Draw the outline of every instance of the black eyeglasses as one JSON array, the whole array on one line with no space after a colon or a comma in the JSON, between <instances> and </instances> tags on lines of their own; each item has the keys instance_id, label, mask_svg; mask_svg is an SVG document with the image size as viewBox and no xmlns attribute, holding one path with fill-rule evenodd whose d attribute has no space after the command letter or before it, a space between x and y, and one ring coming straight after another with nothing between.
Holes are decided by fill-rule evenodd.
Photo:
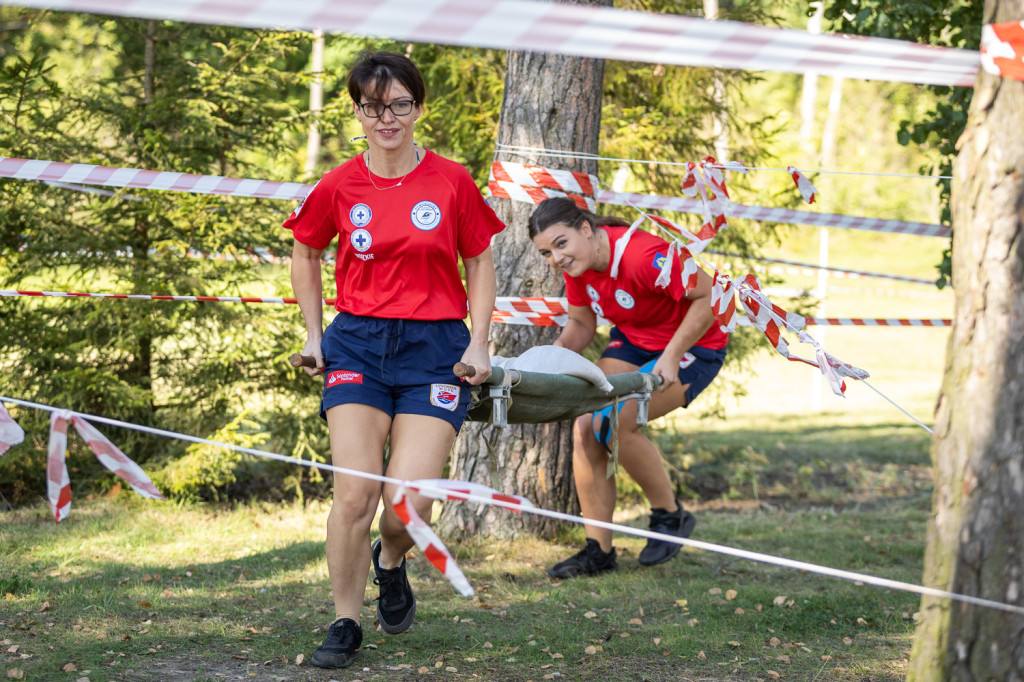
<instances>
[{"instance_id":1,"label":"black eyeglasses","mask_svg":"<svg viewBox=\"0 0 1024 682\"><path fill-rule=\"evenodd\" d=\"M362 103L358 105L365 116L372 118L378 118L383 116L385 110L390 110L394 116L404 116L410 114L415 104L415 100L397 100L388 105L373 102L369 103Z\"/></svg>"}]
</instances>

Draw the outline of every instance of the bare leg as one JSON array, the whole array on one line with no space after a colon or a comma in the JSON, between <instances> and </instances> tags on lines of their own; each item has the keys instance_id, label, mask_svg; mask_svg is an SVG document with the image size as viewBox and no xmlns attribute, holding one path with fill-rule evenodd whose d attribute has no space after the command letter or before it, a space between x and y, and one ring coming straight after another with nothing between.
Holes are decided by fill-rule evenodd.
<instances>
[{"instance_id":1,"label":"bare leg","mask_svg":"<svg viewBox=\"0 0 1024 682\"><path fill-rule=\"evenodd\" d=\"M660 453L654 444L636 426L636 401L628 401L620 410L618 419L619 463L641 488L652 507L674 511L677 507L674 492ZM616 500L615 478L607 476L607 467L610 456L593 434L592 414L587 414L577 420L574 427L573 471L583 517L610 522L613 517ZM649 407L649 419L656 419L686 404L685 392L689 385L676 384L664 391L654 392ZM635 371L639 367L618 359L602 358L597 364L608 375ZM586 524L586 536L598 541L605 552L610 551L612 544L612 531Z\"/></svg>"},{"instance_id":2,"label":"bare leg","mask_svg":"<svg viewBox=\"0 0 1024 682\"><path fill-rule=\"evenodd\" d=\"M326 551L328 568L335 607L336 618L350 618L359 623L370 562L370 529L381 493L380 482L335 473L332 504L327 521ZM373 407L357 404L346 404L330 408L326 413L331 443L333 465L380 475L383 467L383 450L392 419L385 413Z\"/></svg>"},{"instance_id":3,"label":"bare leg","mask_svg":"<svg viewBox=\"0 0 1024 682\"><path fill-rule=\"evenodd\" d=\"M391 434L391 453L387 473L389 477L401 480L431 479L440 477L442 473L456 436L456 430L446 421L430 416L410 414L400 414L395 416ZM396 568L400 565L406 553L415 544L406 532L403 523L394 513L392 501L397 487L389 483L384 486L384 510L380 522L381 540L380 567L386 569ZM411 492L410 500L420 517L429 524L433 499Z\"/></svg>"}]
</instances>

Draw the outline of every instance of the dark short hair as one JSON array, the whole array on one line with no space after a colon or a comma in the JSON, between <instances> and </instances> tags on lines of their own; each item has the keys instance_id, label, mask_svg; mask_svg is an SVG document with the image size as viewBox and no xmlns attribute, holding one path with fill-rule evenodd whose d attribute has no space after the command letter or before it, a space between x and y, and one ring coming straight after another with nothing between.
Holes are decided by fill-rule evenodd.
<instances>
[{"instance_id":1,"label":"dark short hair","mask_svg":"<svg viewBox=\"0 0 1024 682\"><path fill-rule=\"evenodd\" d=\"M412 61L404 55L383 51L374 53L363 52L349 74L347 83L348 91L354 103L359 104L365 94L368 98L379 100L386 92L392 82L398 82L406 88L418 104L422 104L426 96L426 90L422 74Z\"/></svg>"},{"instance_id":2,"label":"dark short hair","mask_svg":"<svg viewBox=\"0 0 1024 682\"><path fill-rule=\"evenodd\" d=\"M597 215L579 207L572 198L564 197L552 197L542 201L531 215L528 224L528 234L531 239L556 223L564 223L574 229L579 230L584 222L589 222L592 227L613 225L618 226L629 226L626 221L616 216Z\"/></svg>"}]
</instances>

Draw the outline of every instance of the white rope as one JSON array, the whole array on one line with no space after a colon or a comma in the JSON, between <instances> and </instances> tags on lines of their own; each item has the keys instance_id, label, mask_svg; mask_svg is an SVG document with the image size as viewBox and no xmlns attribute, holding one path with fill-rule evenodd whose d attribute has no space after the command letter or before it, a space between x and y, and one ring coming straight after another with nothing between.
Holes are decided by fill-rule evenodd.
<instances>
[{"instance_id":1,"label":"white rope","mask_svg":"<svg viewBox=\"0 0 1024 682\"><path fill-rule=\"evenodd\" d=\"M874 576L696 540L663 534L525 505L460 492L459 496L466 501L495 506L518 512L529 513L579 525L590 525L621 533L667 542L710 552L879 587L957 601L1016 614L1024 616L1024 607L952 592ZM382 482L408 486L448 496L451 490L330 465L186 435L78 412L71 412L87 420L175 439L219 447L284 462ZM0 395L0 401L51 412L63 411L63 409L8 397Z\"/></svg>"}]
</instances>

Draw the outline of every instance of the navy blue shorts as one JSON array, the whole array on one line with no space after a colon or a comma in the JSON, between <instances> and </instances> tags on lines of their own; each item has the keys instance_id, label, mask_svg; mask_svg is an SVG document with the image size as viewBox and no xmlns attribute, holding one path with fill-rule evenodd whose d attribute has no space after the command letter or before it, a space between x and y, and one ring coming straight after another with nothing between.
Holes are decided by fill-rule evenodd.
<instances>
[{"instance_id":1,"label":"navy blue shorts","mask_svg":"<svg viewBox=\"0 0 1024 682\"><path fill-rule=\"evenodd\" d=\"M681 359L678 375L680 383L689 386L686 392L687 406L709 385L721 369L726 353L726 349L709 349L694 345ZM662 354L662 350L652 351L641 348L632 343L616 326L611 329L609 343L601 357L605 357L619 359L642 368L650 362L652 366L645 371L653 368L653 364Z\"/></svg>"},{"instance_id":2,"label":"navy blue shorts","mask_svg":"<svg viewBox=\"0 0 1024 682\"><path fill-rule=\"evenodd\" d=\"M428 321L374 318L339 313L325 331L321 344L325 366L323 395L320 415L325 418L327 409L338 405L354 403L372 406L393 417L397 414L414 414L436 417L450 423L458 433L467 414L470 398L470 387L453 374L453 367L461 358L470 341L470 333L462 320Z\"/></svg>"}]
</instances>

